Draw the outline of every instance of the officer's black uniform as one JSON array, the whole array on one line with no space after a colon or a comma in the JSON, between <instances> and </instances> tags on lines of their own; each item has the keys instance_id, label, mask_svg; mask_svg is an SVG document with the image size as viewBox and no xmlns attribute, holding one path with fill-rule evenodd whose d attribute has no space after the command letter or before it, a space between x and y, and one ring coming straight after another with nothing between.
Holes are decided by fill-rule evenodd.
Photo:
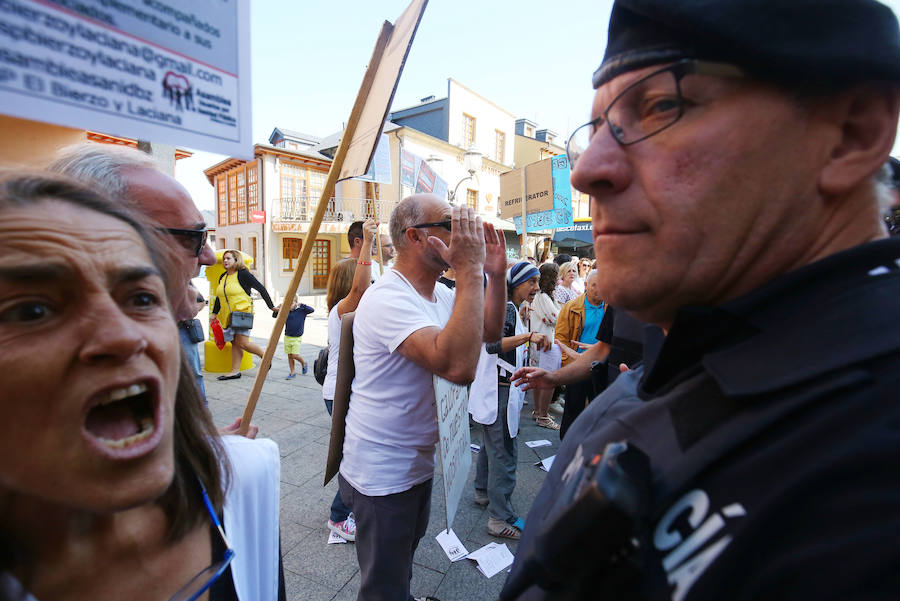
<instances>
[{"instance_id":1,"label":"officer's black uniform","mask_svg":"<svg viewBox=\"0 0 900 601\"><path fill-rule=\"evenodd\" d=\"M535 568L522 569L534 549L534 540L561 486L567 467L573 469L613 441L626 440L649 455L652 475L648 520L637 534L641 550L635 554L644 571L631 590L642 598L684 601L736 599L900 599L900 319L900 239L864 244L786 274L744 296L714 308L686 308L679 313L652 368L625 373L585 410L560 448L551 471L530 512L508 584ZM600 598L601 582L615 582L616 570L603 574L604 558L591 554L597 540L582 540L577 553L592 557L589 573L555 575L589 584L578 597L531 588L520 599ZM613 588L609 599L631 598L628 591Z\"/></svg>"}]
</instances>

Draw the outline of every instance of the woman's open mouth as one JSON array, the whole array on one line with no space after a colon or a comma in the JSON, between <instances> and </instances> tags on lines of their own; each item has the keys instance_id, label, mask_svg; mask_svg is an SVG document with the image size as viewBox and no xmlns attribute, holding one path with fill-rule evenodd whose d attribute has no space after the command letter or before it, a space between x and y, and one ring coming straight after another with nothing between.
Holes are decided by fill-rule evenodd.
<instances>
[{"instance_id":1,"label":"woman's open mouth","mask_svg":"<svg viewBox=\"0 0 900 601\"><path fill-rule=\"evenodd\" d=\"M85 418L83 429L90 441L105 454L114 458L133 458L151 450L155 447L162 433L160 428L158 392L145 381L103 391L94 398Z\"/></svg>"}]
</instances>

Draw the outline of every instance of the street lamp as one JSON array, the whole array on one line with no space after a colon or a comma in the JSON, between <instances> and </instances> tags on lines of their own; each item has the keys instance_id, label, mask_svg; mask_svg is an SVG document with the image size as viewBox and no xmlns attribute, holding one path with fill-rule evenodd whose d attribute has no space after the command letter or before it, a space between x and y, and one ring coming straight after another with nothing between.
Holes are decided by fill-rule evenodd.
<instances>
[{"instance_id":1,"label":"street lamp","mask_svg":"<svg viewBox=\"0 0 900 601\"><path fill-rule=\"evenodd\" d=\"M464 155L464 162L465 168L469 175L462 178L456 185L449 195L449 202L451 205L455 203L455 201L459 186L465 181L469 179L475 179L477 182L476 172L480 167L482 153L472 149L468 149Z\"/></svg>"}]
</instances>

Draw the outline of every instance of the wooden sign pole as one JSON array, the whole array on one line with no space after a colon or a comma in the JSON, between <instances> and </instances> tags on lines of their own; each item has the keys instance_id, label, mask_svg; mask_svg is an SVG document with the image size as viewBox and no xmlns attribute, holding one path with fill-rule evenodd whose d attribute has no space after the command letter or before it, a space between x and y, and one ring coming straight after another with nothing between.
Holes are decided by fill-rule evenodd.
<instances>
[{"instance_id":1,"label":"wooden sign pole","mask_svg":"<svg viewBox=\"0 0 900 601\"><path fill-rule=\"evenodd\" d=\"M376 74L378 65L384 53L394 27L390 22L385 21L383 25L355 102L325 183L316 211L314 215L292 279L285 293L285 299L293 299L305 270L327 207L353 138ZM283 302L272 330L266 350L260 362L258 371L245 408L238 434L246 435L272 359L287 318L292 302Z\"/></svg>"},{"instance_id":2,"label":"wooden sign pole","mask_svg":"<svg viewBox=\"0 0 900 601\"><path fill-rule=\"evenodd\" d=\"M522 206L521 216L522 222L522 231L520 241L520 258L524 260L527 256L526 239L527 241L526 212L526 201L527 197L526 182L526 171L528 166L524 165L521 171Z\"/></svg>"}]
</instances>

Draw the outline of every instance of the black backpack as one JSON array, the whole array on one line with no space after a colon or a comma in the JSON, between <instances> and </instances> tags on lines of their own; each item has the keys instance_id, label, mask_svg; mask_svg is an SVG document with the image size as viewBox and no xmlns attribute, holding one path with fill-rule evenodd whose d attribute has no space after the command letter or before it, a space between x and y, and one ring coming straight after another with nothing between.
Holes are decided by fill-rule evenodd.
<instances>
[{"instance_id":1,"label":"black backpack","mask_svg":"<svg viewBox=\"0 0 900 601\"><path fill-rule=\"evenodd\" d=\"M329 351L327 346L320 350L318 355L313 364L313 374L316 381L323 386L327 371Z\"/></svg>"}]
</instances>

